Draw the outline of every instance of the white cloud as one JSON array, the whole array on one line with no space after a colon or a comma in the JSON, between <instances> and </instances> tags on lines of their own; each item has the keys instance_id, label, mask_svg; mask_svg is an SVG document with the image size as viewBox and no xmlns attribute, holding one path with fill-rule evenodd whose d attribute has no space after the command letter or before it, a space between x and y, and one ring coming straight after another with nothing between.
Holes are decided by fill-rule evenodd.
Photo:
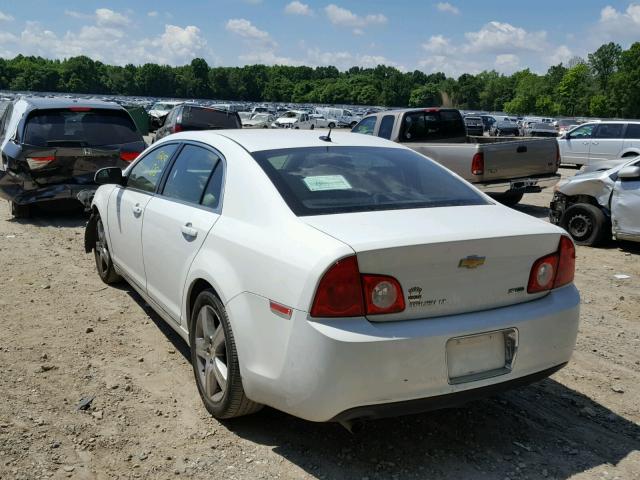
<instances>
[{"instance_id":1,"label":"white cloud","mask_svg":"<svg viewBox=\"0 0 640 480\"><path fill-rule=\"evenodd\" d=\"M355 34L362 34L365 27L372 25L381 25L387 23L387 17L382 14L369 14L362 16L355 14L349 10L338 6L334 4L329 4L324 10L330 22L336 26L352 28Z\"/></svg>"},{"instance_id":2,"label":"white cloud","mask_svg":"<svg viewBox=\"0 0 640 480\"><path fill-rule=\"evenodd\" d=\"M550 65L556 65L560 63L566 64L571 58L576 55L565 45L561 45L554 50L551 54L546 57L547 60Z\"/></svg>"},{"instance_id":3,"label":"white cloud","mask_svg":"<svg viewBox=\"0 0 640 480\"><path fill-rule=\"evenodd\" d=\"M10 21L14 20L14 17L12 15L4 13L5 12L0 11L0 21Z\"/></svg>"},{"instance_id":4,"label":"white cloud","mask_svg":"<svg viewBox=\"0 0 640 480\"><path fill-rule=\"evenodd\" d=\"M514 54L501 54L496 56L495 63L495 68L503 72L511 72L515 71L520 64L520 60L518 56Z\"/></svg>"},{"instance_id":5,"label":"white cloud","mask_svg":"<svg viewBox=\"0 0 640 480\"><path fill-rule=\"evenodd\" d=\"M156 17L160 14L156 11L149 11L147 14L148 17Z\"/></svg>"},{"instance_id":6,"label":"white cloud","mask_svg":"<svg viewBox=\"0 0 640 480\"><path fill-rule=\"evenodd\" d=\"M436 8L441 12L450 13L456 15L460 14L460 9L450 3L446 2L439 2L436 4Z\"/></svg>"},{"instance_id":7,"label":"white cloud","mask_svg":"<svg viewBox=\"0 0 640 480\"><path fill-rule=\"evenodd\" d=\"M295 15L311 16L314 12L313 11L308 4L305 4L297 0L294 0L285 6L284 13Z\"/></svg>"},{"instance_id":8,"label":"white cloud","mask_svg":"<svg viewBox=\"0 0 640 480\"><path fill-rule=\"evenodd\" d=\"M456 77L464 73L469 73L476 74L487 68L486 65L471 58L462 58L457 55L453 56L438 55L434 55L420 61L418 66L429 73L442 72L446 73L448 75Z\"/></svg>"},{"instance_id":9,"label":"white cloud","mask_svg":"<svg viewBox=\"0 0 640 480\"><path fill-rule=\"evenodd\" d=\"M261 30L256 27L248 20L240 18L242 19L230 19L226 24L226 30L239 36L246 40L257 42L264 46L275 46L276 42L271 37L268 32Z\"/></svg>"},{"instance_id":10,"label":"white cloud","mask_svg":"<svg viewBox=\"0 0 640 480\"><path fill-rule=\"evenodd\" d=\"M106 8L100 8L95 11L96 19L96 23L100 26L114 25L123 26L127 25L131 23L129 18L122 14Z\"/></svg>"},{"instance_id":11,"label":"white cloud","mask_svg":"<svg viewBox=\"0 0 640 480\"><path fill-rule=\"evenodd\" d=\"M452 53L456 49L451 45L450 40L441 35L435 35L430 37L428 41L422 44L423 49L431 53L438 54L447 53Z\"/></svg>"},{"instance_id":12,"label":"white cloud","mask_svg":"<svg viewBox=\"0 0 640 480\"><path fill-rule=\"evenodd\" d=\"M600 12L600 17L595 29L595 34L591 40L598 46L603 43L609 41L626 42L637 41L640 30L640 4L636 3L630 3L625 11L619 11L615 8L611 6L605 6Z\"/></svg>"},{"instance_id":13,"label":"white cloud","mask_svg":"<svg viewBox=\"0 0 640 480\"><path fill-rule=\"evenodd\" d=\"M547 34L545 31L529 32L522 28L514 26L508 23L504 23L493 21L483 26L479 31L464 33L468 43L465 50L469 52L508 53L512 53L523 50L530 51L544 51L546 44L546 38Z\"/></svg>"},{"instance_id":14,"label":"white cloud","mask_svg":"<svg viewBox=\"0 0 640 480\"><path fill-rule=\"evenodd\" d=\"M379 65L393 66L405 72L405 67L383 56L360 54L356 54L345 51L332 52L328 51L321 51L319 48L307 49L304 65L321 66L327 66L331 65L343 70L347 69L353 66L359 66L367 68L373 68Z\"/></svg>"}]
</instances>

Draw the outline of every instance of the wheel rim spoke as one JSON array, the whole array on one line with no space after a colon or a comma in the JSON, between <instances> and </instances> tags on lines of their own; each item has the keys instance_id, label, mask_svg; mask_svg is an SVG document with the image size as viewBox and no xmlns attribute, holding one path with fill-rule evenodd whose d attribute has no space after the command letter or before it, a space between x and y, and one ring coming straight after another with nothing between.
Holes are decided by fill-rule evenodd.
<instances>
[{"instance_id":1,"label":"wheel rim spoke","mask_svg":"<svg viewBox=\"0 0 640 480\"><path fill-rule=\"evenodd\" d=\"M218 390L218 384L216 379L215 370L213 362L209 361L205 363L204 374L204 387L207 397L213 398Z\"/></svg>"},{"instance_id":2,"label":"wheel rim spoke","mask_svg":"<svg viewBox=\"0 0 640 480\"><path fill-rule=\"evenodd\" d=\"M216 312L211 306L205 305L198 313L195 329L195 342L194 346L198 369L202 387L206 396L213 401L219 401L223 396L226 390L228 378L228 370L226 362L226 346L224 329Z\"/></svg>"},{"instance_id":3,"label":"wheel rim spoke","mask_svg":"<svg viewBox=\"0 0 640 480\"><path fill-rule=\"evenodd\" d=\"M195 341L196 355L200 358L206 360L209 358L208 346L208 342L203 338L196 338Z\"/></svg>"}]
</instances>

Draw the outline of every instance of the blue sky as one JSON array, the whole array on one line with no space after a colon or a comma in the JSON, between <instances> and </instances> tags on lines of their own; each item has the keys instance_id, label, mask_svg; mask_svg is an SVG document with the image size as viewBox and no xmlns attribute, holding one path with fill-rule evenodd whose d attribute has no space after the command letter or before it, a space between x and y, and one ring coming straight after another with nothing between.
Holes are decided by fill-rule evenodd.
<instances>
[{"instance_id":1,"label":"blue sky","mask_svg":"<svg viewBox=\"0 0 640 480\"><path fill-rule=\"evenodd\" d=\"M606 41L615 41L625 46L640 39L640 3L627 0L571 0L549 1L453 0L446 2L431 0L370 0L366 2L342 0L228 0L84 1L0 0L0 56L11 57L19 53L60 58L83 54L105 62L118 64L154 62L178 65L186 63L196 56L204 57L211 65L239 65L257 63L303 65L334 65L343 70L353 65L370 66L383 63L407 70L442 71L453 77L465 72L476 73L484 69L495 69L506 74L526 67L542 73L549 65L565 62L575 55L584 56Z\"/></svg>"}]
</instances>

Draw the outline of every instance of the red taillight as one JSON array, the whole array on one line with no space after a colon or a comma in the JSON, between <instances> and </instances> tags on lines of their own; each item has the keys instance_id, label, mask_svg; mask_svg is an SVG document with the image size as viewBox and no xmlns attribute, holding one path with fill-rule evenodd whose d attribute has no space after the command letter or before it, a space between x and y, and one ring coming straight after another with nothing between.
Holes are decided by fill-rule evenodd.
<instances>
[{"instance_id":1,"label":"red taillight","mask_svg":"<svg viewBox=\"0 0 640 480\"><path fill-rule=\"evenodd\" d=\"M440 110L440 108L431 107L433 108L428 108L424 109L425 112L429 112L430 113L435 112L439 112Z\"/></svg>"},{"instance_id":2,"label":"red taillight","mask_svg":"<svg viewBox=\"0 0 640 480\"><path fill-rule=\"evenodd\" d=\"M575 268L575 249L572 241L567 236L561 236L558 250L552 254L547 255L537 260L534 264L531 270L527 290L528 293L536 293L546 291L563 286L572 282L574 278Z\"/></svg>"},{"instance_id":3,"label":"red taillight","mask_svg":"<svg viewBox=\"0 0 640 480\"><path fill-rule=\"evenodd\" d=\"M75 112L85 112L93 110L89 107L70 107L69 110Z\"/></svg>"},{"instance_id":4,"label":"red taillight","mask_svg":"<svg viewBox=\"0 0 640 480\"><path fill-rule=\"evenodd\" d=\"M401 286L395 278L381 275L372 275L364 274L362 277L364 292L366 312L367 315L376 314L385 314L401 312L405 309L405 305L404 298Z\"/></svg>"},{"instance_id":5,"label":"red taillight","mask_svg":"<svg viewBox=\"0 0 640 480\"><path fill-rule=\"evenodd\" d=\"M576 255L574 245L571 239L565 236L561 236L559 252L558 272L554 284L554 289L573 282L575 273L575 263Z\"/></svg>"},{"instance_id":6,"label":"red taillight","mask_svg":"<svg viewBox=\"0 0 640 480\"><path fill-rule=\"evenodd\" d=\"M172 133L177 133L183 131L183 128L181 124L179 123L177 123L173 126Z\"/></svg>"},{"instance_id":7,"label":"red taillight","mask_svg":"<svg viewBox=\"0 0 640 480\"><path fill-rule=\"evenodd\" d=\"M55 161L56 157L53 155L49 155L47 156L34 156L26 158L28 164L31 169L41 168L49 164L50 162Z\"/></svg>"},{"instance_id":8,"label":"red taillight","mask_svg":"<svg viewBox=\"0 0 640 480\"><path fill-rule=\"evenodd\" d=\"M484 156L483 152L478 152L474 154L472 159L471 172L474 175L484 175Z\"/></svg>"},{"instance_id":9,"label":"red taillight","mask_svg":"<svg viewBox=\"0 0 640 480\"><path fill-rule=\"evenodd\" d=\"M324 275L319 283L311 310L311 317L347 317L395 313L403 311L405 307L404 295L400 284L395 278L383 275L360 274L356 257L352 256L336 262Z\"/></svg>"},{"instance_id":10,"label":"red taillight","mask_svg":"<svg viewBox=\"0 0 640 480\"><path fill-rule=\"evenodd\" d=\"M131 162L136 159L139 155L139 152L121 152L120 155L120 159L126 162Z\"/></svg>"},{"instance_id":11,"label":"red taillight","mask_svg":"<svg viewBox=\"0 0 640 480\"><path fill-rule=\"evenodd\" d=\"M347 317L364 315L364 305L362 293L362 286L356 256L351 256L338 261L326 272L319 283L311 310L311 316L316 317Z\"/></svg>"}]
</instances>

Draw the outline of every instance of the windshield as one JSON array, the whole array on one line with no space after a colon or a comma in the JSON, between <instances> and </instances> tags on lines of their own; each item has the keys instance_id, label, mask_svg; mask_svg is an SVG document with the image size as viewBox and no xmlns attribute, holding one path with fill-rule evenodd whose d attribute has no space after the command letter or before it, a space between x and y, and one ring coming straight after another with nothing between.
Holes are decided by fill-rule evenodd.
<instances>
[{"instance_id":1,"label":"windshield","mask_svg":"<svg viewBox=\"0 0 640 480\"><path fill-rule=\"evenodd\" d=\"M269 115L267 114L256 114L252 119L252 120L259 121L268 121L269 119Z\"/></svg>"},{"instance_id":2,"label":"windshield","mask_svg":"<svg viewBox=\"0 0 640 480\"><path fill-rule=\"evenodd\" d=\"M307 147L253 152L253 156L269 177L293 212L299 216L416 208L467 205L483 205L488 203L469 186L438 165L413 151L395 148L367 147Z\"/></svg>"},{"instance_id":3,"label":"windshield","mask_svg":"<svg viewBox=\"0 0 640 480\"><path fill-rule=\"evenodd\" d=\"M198 128L214 129L233 128L241 128L241 125L236 114L232 112L201 107L189 106L185 106L182 113L182 125Z\"/></svg>"},{"instance_id":4,"label":"windshield","mask_svg":"<svg viewBox=\"0 0 640 480\"><path fill-rule=\"evenodd\" d=\"M282 117L279 118L298 118L299 116L299 114L295 112L287 112L280 116Z\"/></svg>"},{"instance_id":5,"label":"windshield","mask_svg":"<svg viewBox=\"0 0 640 480\"><path fill-rule=\"evenodd\" d=\"M128 113L121 110L99 109L89 109L85 111L81 106L76 111L68 109L55 109L35 111L29 118L25 127L24 143L36 146L70 146L93 147L122 144L143 141L142 137Z\"/></svg>"}]
</instances>

